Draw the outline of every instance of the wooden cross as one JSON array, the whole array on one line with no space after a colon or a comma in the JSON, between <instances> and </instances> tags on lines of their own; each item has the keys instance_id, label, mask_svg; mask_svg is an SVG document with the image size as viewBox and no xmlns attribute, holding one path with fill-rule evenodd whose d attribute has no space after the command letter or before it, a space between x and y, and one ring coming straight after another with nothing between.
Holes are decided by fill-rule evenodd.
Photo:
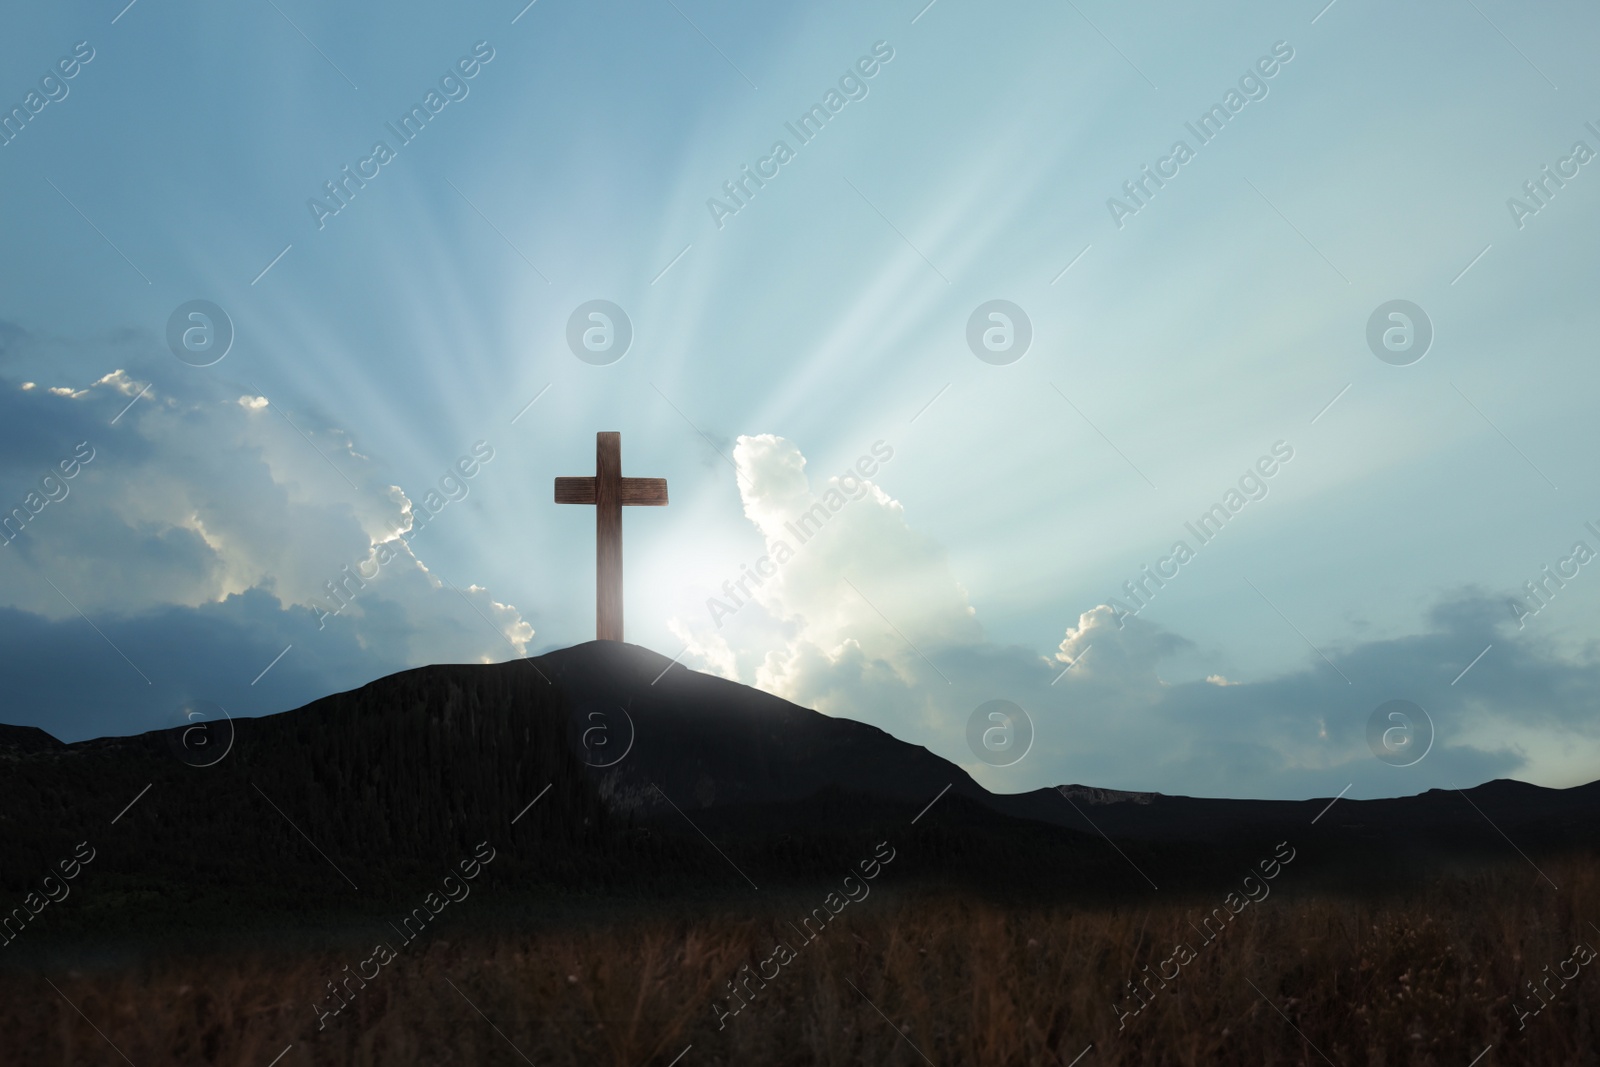
<instances>
[{"instance_id":1,"label":"wooden cross","mask_svg":"<svg viewBox=\"0 0 1600 1067\"><path fill-rule=\"evenodd\" d=\"M621 475L620 432L598 432L597 436L596 473L595 477L556 477L554 491L556 504L583 504L596 506L597 570L597 639L623 641L622 542L622 505L664 506L668 504L667 481L660 478L628 478Z\"/></svg>"}]
</instances>

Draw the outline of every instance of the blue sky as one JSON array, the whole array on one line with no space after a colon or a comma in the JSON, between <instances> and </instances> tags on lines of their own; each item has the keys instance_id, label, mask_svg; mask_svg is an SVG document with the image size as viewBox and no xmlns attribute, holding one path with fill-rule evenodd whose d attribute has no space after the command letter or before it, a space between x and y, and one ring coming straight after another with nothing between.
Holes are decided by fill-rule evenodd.
<instances>
[{"instance_id":1,"label":"blue sky","mask_svg":"<svg viewBox=\"0 0 1600 1067\"><path fill-rule=\"evenodd\" d=\"M1600 88L1591 61L1598 16L1576 3L1242 4L1224 12L1110 3L733 5L690 0L317 6L286 0L232 6L139 0L14 12L0 46L0 107L26 113L0 150L0 493L29 520L0 550L0 718L75 739L169 726L185 700L213 700L236 715L269 714L422 662L500 660L588 640L594 631L592 514L552 504L552 478L592 472L594 432L622 431L624 474L668 478L672 505L625 512L628 639L820 709L870 722L964 764L996 790L1062 783L1237 796L1393 795L1505 776L1563 786L1599 777L1600 569L1572 560L1575 541L1600 552L1592 431L1596 192ZM891 453L820 534L726 616L707 603L783 539L783 530L879 442ZM1033 721L1033 748L1011 767L987 767L964 740L971 712L990 699L1014 700ZM1378 760L1366 737L1373 710L1395 698L1423 707L1436 734L1426 758L1403 768ZM198 368L168 350L168 318L193 299L223 308L235 336L224 359ZM595 366L568 348L568 317L593 299L622 307L634 336L621 360ZM1434 335L1422 359L1396 366L1368 348L1368 318L1395 299L1420 306ZM993 299L1021 307L1033 339L1011 363L980 360L967 343L969 317ZM1180 540L1194 551L1145 605L1123 592ZM335 616L324 585L358 564L377 576ZM348 167L370 176L334 215L324 186ZM1217 503L1231 517L1204 545L1185 527ZM771 176L739 206L723 190L748 167ZM827 124L805 144L786 125L831 102ZM409 144L389 128L416 105L435 109ZM1228 119L1205 144L1189 129L1216 104ZM1123 190L1149 166L1171 175L1133 201ZM84 441L94 458L40 489ZM1545 566L1576 574L1528 599ZM441 482L438 513L420 529L416 509Z\"/></svg>"}]
</instances>

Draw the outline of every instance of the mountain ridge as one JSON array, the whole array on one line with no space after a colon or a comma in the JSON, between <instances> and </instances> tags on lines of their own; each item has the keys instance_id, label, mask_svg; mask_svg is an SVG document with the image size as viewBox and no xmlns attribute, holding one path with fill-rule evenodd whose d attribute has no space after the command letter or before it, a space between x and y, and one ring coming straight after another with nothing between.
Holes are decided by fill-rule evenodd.
<instances>
[{"instance_id":1,"label":"mountain ridge","mask_svg":"<svg viewBox=\"0 0 1600 1067\"><path fill-rule=\"evenodd\" d=\"M1600 846L1600 782L1561 791L1509 780L1400 798L1269 801L1193 798L1069 785L1014 794L991 794L954 763L868 724L807 709L735 682L687 669L641 646L593 642L517 661L414 667L288 711L208 727L207 744L228 743L224 759L186 749L181 728L65 744L32 727L0 727L0 890L21 891L78 841L94 842L96 886L74 921L182 924L355 908L410 894L486 841L501 853L489 880L520 899L555 900L598 894L708 899L761 887L806 885L892 839L904 858L895 865L900 885L962 885L993 893L1115 898L1175 887L1212 892L1285 839L1301 852L1296 877L1360 890L1426 876L1444 864L1521 863L1527 856Z\"/></svg>"},{"instance_id":2,"label":"mountain ridge","mask_svg":"<svg viewBox=\"0 0 1600 1067\"><path fill-rule=\"evenodd\" d=\"M758 689L719 676L690 669L643 645L596 640L549 651L537 656L485 664L430 664L398 671L347 690L333 693L302 706L261 715L236 717L233 722L258 722L297 713L383 684L448 668L503 668L518 664L531 664L543 674L541 665L560 664L555 674L565 677L564 667L576 658L584 668L594 668L596 655L611 660L606 666L616 667L615 650L626 650L623 655L634 658L636 662L621 661L625 667L635 668L633 682L659 664L663 669L652 678L652 686L676 668L698 679L759 696L762 701L810 713L828 721L844 723L892 740L943 762L976 786L976 782L960 766L913 742L903 741L889 732L856 719L819 712ZM1029 797L1051 791L1097 805L1131 803L1146 805L1161 800L1254 804L1306 804L1334 799L1327 795L1296 800L1199 796L1144 790L1129 790L1079 783L1061 783L1014 794L989 794L1001 798ZM170 733L169 728L124 735L109 735L72 742L63 742L38 726L0 724L0 755L101 750ZM1600 786L1600 779L1567 787L1548 787L1512 778L1496 778L1468 787L1468 791L1509 786L1555 793ZM1351 803L1406 799L1460 791L1433 787L1414 794L1340 801ZM603 702L604 696L586 692L588 702ZM637 662L640 657L653 657L654 663Z\"/></svg>"}]
</instances>

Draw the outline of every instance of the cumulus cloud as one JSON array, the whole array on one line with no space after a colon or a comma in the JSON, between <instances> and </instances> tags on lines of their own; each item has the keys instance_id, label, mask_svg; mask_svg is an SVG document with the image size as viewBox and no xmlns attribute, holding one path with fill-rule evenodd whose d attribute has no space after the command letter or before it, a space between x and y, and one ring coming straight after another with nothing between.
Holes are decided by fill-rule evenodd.
<instances>
[{"instance_id":1,"label":"cumulus cloud","mask_svg":"<svg viewBox=\"0 0 1600 1067\"><path fill-rule=\"evenodd\" d=\"M760 534L775 573L735 589L718 591L718 601L736 608L737 614L723 629L701 619L673 619L669 625L704 663L726 676L748 680L792 700L837 714L854 714L862 689L905 707L923 704L917 693L938 670L917 651L968 645L981 637L965 592L952 576L940 547L908 526L902 506L860 472L892 462L893 446L880 441L876 452L865 452L866 465L827 475L814 487L798 447L772 434L739 437L733 452L745 514Z\"/></svg>"},{"instance_id":2,"label":"cumulus cloud","mask_svg":"<svg viewBox=\"0 0 1600 1067\"><path fill-rule=\"evenodd\" d=\"M28 389L0 377L0 511L13 520L0 540L0 606L15 630L28 618L39 633L87 633L64 641L98 677L54 676L56 717L34 723L63 736L79 736L99 714L101 673L150 691L130 698L134 723L160 715L161 673L192 675L194 662L225 663L247 682L291 642L296 648L251 695L271 693L279 710L397 669L429 662L493 661L524 653L534 631L516 609L477 585L457 590L429 570L412 541L414 503L339 429L283 410L265 396L212 395L179 379L145 381L118 370L92 381ZM0 654L0 670L16 692L39 672L10 640ZM188 667L136 635L179 631L192 640ZM59 478L61 461L90 454L70 478ZM147 652L141 661L116 635ZM124 652L143 674L125 671Z\"/></svg>"},{"instance_id":3,"label":"cumulus cloud","mask_svg":"<svg viewBox=\"0 0 1600 1067\"><path fill-rule=\"evenodd\" d=\"M1471 589L1440 597L1419 633L1329 649L1330 663L1308 653L1304 666L1262 679L1234 679L1209 669L1191 678L1168 676L1179 652L1192 661L1196 644L1141 616L1122 617L1103 604L1082 612L1050 654L989 641L939 545L914 530L902 505L874 484L841 483L840 474L814 480L798 447L780 437L741 437L734 452L744 510L777 569L760 581L710 593L737 609L717 627L702 616L669 621L699 665L819 710L866 721L960 763L991 788L1007 792L1066 782L1199 795L1275 797L1327 796L1353 784L1351 796L1395 795L1510 776L1564 786L1588 779L1600 751L1600 658L1566 659L1514 632L1502 598ZM1000 697L1027 709L1036 729L1033 750L1013 768L995 770L976 760L966 745L967 719L980 704ZM1399 697L1426 709L1437 731L1434 749L1422 763L1402 770L1377 761L1366 743L1367 720L1378 705ZM828 515L819 532L801 542L799 520L821 504ZM1491 643L1494 649L1472 669L1471 685L1449 683L1472 656Z\"/></svg>"},{"instance_id":4,"label":"cumulus cloud","mask_svg":"<svg viewBox=\"0 0 1600 1067\"><path fill-rule=\"evenodd\" d=\"M1119 624L1115 610L1102 604L1082 614L1076 627L1068 628L1054 656L1055 660L1067 666L1074 685L1081 690L1114 687L1127 699L1138 693L1151 700L1155 699L1165 686L1158 674L1159 663L1177 653L1193 647L1193 643L1133 615L1124 615Z\"/></svg>"}]
</instances>

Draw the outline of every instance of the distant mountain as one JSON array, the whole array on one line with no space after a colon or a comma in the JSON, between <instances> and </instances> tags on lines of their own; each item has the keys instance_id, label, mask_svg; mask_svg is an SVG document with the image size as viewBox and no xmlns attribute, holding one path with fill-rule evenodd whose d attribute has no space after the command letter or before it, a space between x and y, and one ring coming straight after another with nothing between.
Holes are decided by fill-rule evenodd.
<instances>
[{"instance_id":1,"label":"distant mountain","mask_svg":"<svg viewBox=\"0 0 1600 1067\"><path fill-rule=\"evenodd\" d=\"M1073 784L1056 787L1063 797L1076 801L1081 801L1094 805L1099 805L1129 802L1140 804L1148 804L1163 794L1152 792L1135 792Z\"/></svg>"},{"instance_id":2,"label":"distant mountain","mask_svg":"<svg viewBox=\"0 0 1600 1067\"><path fill-rule=\"evenodd\" d=\"M1365 888L1377 881L1422 875L1439 863L1523 862L1517 856L1600 845L1600 783L1559 791L1508 781L1389 800L1246 801L1190 798L1071 785L1012 795L991 794L950 761L863 723L817 713L733 682L689 670L637 645L592 642L530 659L492 665L443 665L405 671L291 711L189 733L176 730L63 744L38 729L0 725L0 892L17 898L86 840L97 852L61 925L239 922L242 916L295 917L373 908L432 887L484 841L497 853L485 882L503 893L544 900L596 893L642 897L731 894L831 880L882 841L893 841L901 884L961 884L987 892L1126 896L1159 885L1208 890L1236 879L1282 840L1297 848L1296 876Z\"/></svg>"}]
</instances>

